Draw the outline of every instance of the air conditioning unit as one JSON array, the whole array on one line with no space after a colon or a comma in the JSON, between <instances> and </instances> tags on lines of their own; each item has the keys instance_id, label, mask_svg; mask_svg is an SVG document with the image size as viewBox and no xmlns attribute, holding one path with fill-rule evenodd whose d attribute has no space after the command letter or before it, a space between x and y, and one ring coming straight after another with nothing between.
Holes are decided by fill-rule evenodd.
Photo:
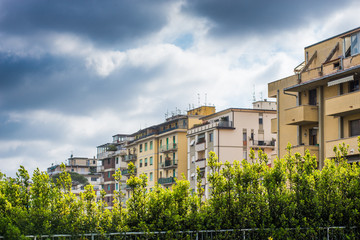
<instances>
[{"instance_id":1,"label":"air conditioning unit","mask_svg":"<svg viewBox=\"0 0 360 240\"><path fill-rule=\"evenodd\" d=\"M191 176L191 178L194 178L195 177L195 173L192 173Z\"/></svg>"}]
</instances>

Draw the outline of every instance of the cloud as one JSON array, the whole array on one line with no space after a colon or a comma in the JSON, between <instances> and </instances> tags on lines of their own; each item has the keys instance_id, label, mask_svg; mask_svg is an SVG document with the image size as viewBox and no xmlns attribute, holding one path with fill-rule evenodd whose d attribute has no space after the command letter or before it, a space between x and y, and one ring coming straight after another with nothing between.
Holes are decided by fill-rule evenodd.
<instances>
[{"instance_id":1,"label":"cloud","mask_svg":"<svg viewBox=\"0 0 360 240\"><path fill-rule=\"evenodd\" d=\"M207 19L211 25L210 33L212 37L218 38L222 38L230 36L235 36L250 37L254 35L266 35L275 34L286 30L291 31L296 28L305 26L309 26L314 22L326 19L335 12L340 11L348 6L348 4L356 1L347 0L339 2L334 0L326 1L312 1L308 0L302 1L294 1L280 0L270 1L258 0L252 1L242 0L238 1L228 0L221 1L213 0L204 1L198 0L188 0L183 6L183 11Z\"/></svg>"},{"instance_id":2,"label":"cloud","mask_svg":"<svg viewBox=\"0 0 360 240\"><path fill-rule=\"evenodd\" d=\"M162 0L147 1L135 0L131 1L123 0L97 1L99 0L81 1L61 1L49 2L45 0L30 0L23 2L18 2L9 0L5 0L2 4L0 14L0 27L2 32L11 35L19 35L23 36L40 35L50 32L77 34L85 38L89 39L95 43L108 45L117 44L132 45L131 41L136 40L162 27L166 22L166 11L170 4L166 1Z\"/></svg>"},{"instance_id":3,"label":"cloud","mask_svg":"<svg viewBox=\"0 0 360 240\"><path fill-rule=\"evenodd\" d=\"M184 111L191 105L197 106L200 97L200 105L205 102L215 104L218 110L233 107L250 107L254 90L257 99L266 97L267 83L292 74L293 68L303 60L303 48L308 45L356 27L359 4L349 2L314 2L311 9L306 2L278 1L274 2L244 1L160 1L110 1L102 2L93 0L76 2L60 1L50 4L42 0L30 0L20 4L15 1L0 1L0 170L15 176L15 165L22 164L33 170L38 165L43 171L54 162L62 162L73 152L74 156L93 157L96 153L96 147L111 140L111 136L118 133L133 133L142 128L157 124L165 120L165 113L171 113L178 109Z\"/></svg>"}]
</instances>

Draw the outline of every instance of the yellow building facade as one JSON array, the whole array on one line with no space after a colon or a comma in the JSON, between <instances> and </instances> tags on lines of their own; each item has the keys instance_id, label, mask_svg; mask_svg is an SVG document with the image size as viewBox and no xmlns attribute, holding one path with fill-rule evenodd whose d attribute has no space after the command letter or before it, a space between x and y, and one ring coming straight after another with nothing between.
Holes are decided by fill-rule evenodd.
<instances>
[{"instance_id":1,"label":"yellow building facade","mask_svg":"<svg viewBox=\"0 0 360 240\"><path fill-rule=\"evenodd\" d=\"M201 122L200 117L215 113L215 107L209 106L203 106L198 108L188 111L187 115L177 115L167 118L165 122L139 131L131 135L135 139L127 143L127 153L122 160L127 163L133 162L136 168L136 175L146 174L148 181L147 191L151 191L157 183L165 187L170 187L175 183L175 179L187 178L187 139L186 135L188 129ZM122 175L129 176L128 172L126 168ZM130 197L130 191L127 191L126 197Z\"/></svg>"},{"instance_id":2,"label":"yellow building facade","mask_svg":"<svg viewBox=\"0 0 360 240\"><path fill-rule=\"evenodd\" d=\"M360 134L360 93L359 89L360 63L360 28L351 30L304 48L304 62L294 69L294 75L272 82L268 84L268 96L277 98L277 117L272 120L272 132L277 134L277 154L280 158L285 155L287 143L291 143L293 147L293 153L298 152L303 154L307 148L312 155L317 155L319 168L323 167L325 158L334 158L333 147L341 143L349 144L349 161L359 161L360 159L357 149L357 138Z\"/></svg>"}]
</instances>

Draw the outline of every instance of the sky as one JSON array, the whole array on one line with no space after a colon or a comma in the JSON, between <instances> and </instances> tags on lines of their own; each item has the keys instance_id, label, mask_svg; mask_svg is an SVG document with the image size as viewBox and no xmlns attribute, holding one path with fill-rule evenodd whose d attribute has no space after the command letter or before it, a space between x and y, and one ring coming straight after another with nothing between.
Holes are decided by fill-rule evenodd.
<instances>
[{"instance_id":1,"label":"sky","mask_svg":"<svg viewBox=\"0 0 360 240\"><path fill-rule=\"evenodd\" d=\"M0 171L8 176L15 176L17 170L21 164L31 173L36 167L43 171L53 163L62 163L72 154L77 157L95 157L97 146L112 141L112 136L119 133L128 134L165 121L165 115L179 110L183 112L200 104L215 105L217 111L232 107L250 108L254 98L258 100L267 98L267 84L293 74L293 69L304 60L304 47L360 26L360 2L355 0L321 0L315 1L259 0L106 0L51 1L47 0L0 0Z\"/></svg>"}]
</instances>

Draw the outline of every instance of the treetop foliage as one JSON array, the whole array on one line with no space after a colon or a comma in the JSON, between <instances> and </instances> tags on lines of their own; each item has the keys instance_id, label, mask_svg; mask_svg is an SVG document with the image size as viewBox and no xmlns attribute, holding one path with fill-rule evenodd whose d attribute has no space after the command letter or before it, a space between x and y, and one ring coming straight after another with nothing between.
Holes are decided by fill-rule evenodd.
<instances>
[{"instance_id":1,"label":"treetop foliage","mask_svg":"<svg viewBox=\"0 0 360 240\"><path fill-rule=\"evenodd\" d=\"M187 180L177 180L170 190L158 185L150 192L146 192L147 180L146 175L134 176L134 164L129 164L130 176L126 183L131 192L131 196L123 207L124 195L121 191L114 191L113 209L108 211L104 190L98 202L92 185L87 185L78 198L71 190L72 175L64 170L54 181L48 174L37 169L34 171L31 185L28 172L21 166L15 178L8 178L0 172L0 235L8 239L21 239L23 235L102 233L129 231L143 231L214 230L222 229L267 228L274 229L273 236L281 237L281 228L306 228L315 229L328 226L353 226L360 227L360 167L358 163L347 163L347 146L341 145L334 148L336 154L334 159L327 159L322 170L317 170L317 159L307 151L303 157L299 153L292 154L290 144L287 153L282 159L275 160L272 168L267 167L268 157L260 150L256 159L254 152L250 151L250 161L234 161L233 165L228 162L222 163L212 151L207 160L209 168L207 179L210 189L210 197L205 201L200 169L197 169L197 189L193 192ZM117 170L113 177L121 189L121 171Z\"/></svg>"}]
</instances>

